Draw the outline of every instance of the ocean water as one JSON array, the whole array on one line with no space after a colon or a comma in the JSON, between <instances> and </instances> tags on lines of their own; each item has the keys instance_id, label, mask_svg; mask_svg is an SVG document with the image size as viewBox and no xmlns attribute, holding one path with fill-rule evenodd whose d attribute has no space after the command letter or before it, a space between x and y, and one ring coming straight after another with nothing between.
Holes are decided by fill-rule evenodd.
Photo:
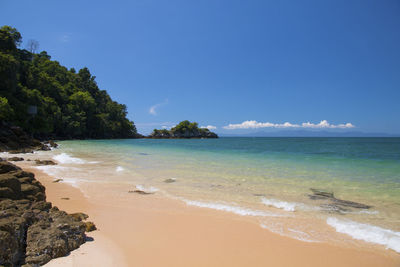
<instances>
[{"instance_id":1,"label":"ocean water","mask_svg":"<svg viewBox=\"0 0 400 267\"><path fill-rule=\"evenodd\" d=\"M56 166L45 166L41 168L50 174L55 175L78 187L84 183L120 183L125 185L127 190L139 189L178 199L188 205L234 213L243 216L250 216L259 222L260 226L274 232L308 242L339 242L357 245L366 243L378 245L400 253L400 138L220 138L213 139L178 140L156 139L73 141L62 141L59 148L50 152L53 158L60 163ZM333 192L336 198L357 202L372 206L369 210L334 205L332 201L310 198L311 188ZM169 184L164 181L170 179Z\"/></svg>"}]
</instances>

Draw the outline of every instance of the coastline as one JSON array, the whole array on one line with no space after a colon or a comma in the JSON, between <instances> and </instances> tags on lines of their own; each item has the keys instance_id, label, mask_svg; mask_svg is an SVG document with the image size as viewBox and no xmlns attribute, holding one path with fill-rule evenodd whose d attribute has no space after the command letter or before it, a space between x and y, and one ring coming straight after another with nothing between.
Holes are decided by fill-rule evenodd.
<instances>
[{"instance_id":1,"label":"coastline","mask_svg":"<svg viewBox=\"0 0 400 267\"><path fill-rule=\"evenodd\" d=\"M17 164L27 170L35 173L36 177L46 188L47 199L56 206L68 212L81 211L87 213L100 229L89 234L94 240L83 245L68 256L50 261L46 266L95 266L97 261L104 266L130 266L134 265L145 266L265 266L396 266L400 263L400 256L393 251L381 249L341 247L325 243L309 243L278 235L262 228L251 219L230 213L188 206L180 201L166 198L156 194L148 195L129 194L127 189L120 186L91 183L89 194L85 195L77 188L67 183L53 183L54 177L49 176L24 161ZM116 197L113 193L118 192L124 197ZM70 197L63 201L62 197Z\"/></svg>"}]
</instances>

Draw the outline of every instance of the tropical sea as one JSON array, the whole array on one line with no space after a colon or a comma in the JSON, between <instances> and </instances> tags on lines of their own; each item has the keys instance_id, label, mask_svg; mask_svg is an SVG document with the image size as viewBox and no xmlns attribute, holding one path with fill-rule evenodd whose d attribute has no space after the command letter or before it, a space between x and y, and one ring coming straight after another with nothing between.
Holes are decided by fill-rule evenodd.
<instances>
[{"instance_id":1,"label":"tropical sea","mask_svg":"<svg viewBox=\"0 0 400 267\"><path fill-rule=\"evenodd\" d=\"M118 184L128 191L137 189L182 201L188 205L228 212L251 218L262 227L270 231L307 242L333 242L341 245L358 246L380 246L400 253L400 138L221 138L217 139L144 139L72 141L61 141L59 148L50 152L53 159L60 163L55 166L38 166L44 171L88 192L94 183L103 183ZM335 198L359 203L371 206L370 208L356 208L338 204L334 199L315 196L310 188L333 193ZM127 197L128 194L116 194L117 197ZM37 152L49 156L47 152Z\"/></svg>"}]
</instances>

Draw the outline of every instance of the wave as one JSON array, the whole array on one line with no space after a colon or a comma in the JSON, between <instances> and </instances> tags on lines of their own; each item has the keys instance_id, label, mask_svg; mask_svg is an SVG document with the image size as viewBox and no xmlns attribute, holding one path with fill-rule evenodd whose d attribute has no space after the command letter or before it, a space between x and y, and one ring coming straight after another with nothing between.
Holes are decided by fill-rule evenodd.
<instances>
[{"instance_id":1,"label":"wave","mask_svg":"<svg viewBox=\"0 0 400 267\"><path fill-rule=\"evenodd\" d=\"M124 168L120 166L117 166L116 168L116 172L120 172L124 171Z\"/></svg>"},{"instance_id":2,"label":"wave","mask_svg":"<svg viewBox=\"0 0 400 267\"><path fill-rule=\"evenodd\" d=\"M262 198L262 203L268 206L272 206L276 208L286 210L284 211L289 211L293 212L297 209L295 208L301 205L300 203L282 201L280 200L272 199Z\"/></svg>"},{"instance_id":3,"label":"wave","mask_svg":"<svg viewBox=\"0 0 400 267\"><path fill-rule=\"evenodd\" d=\"M334 217L329 217L327 220L327 224L333 227L338 232L346 234L350 236L355 239L386 246L386 248L391 249L399 253L400 253L400 232L396 232L391 230L372 225L360 223L349 220L341 220Z\"/></svg>"},{"instance_id":4,"label":"wave","mask_svg":"<svg viewBox=\"0 0 400 267\"><path fill-rule=\"evenodd\" d=\"M315 240L307 233L296 229L288 228L287 228L285 232L283 223L272 223L270 222L267 226L264 222L260 224L261 227L279 235L288 237L299 240L305 242L319 242L321 241Z\"/></svg>"},{"instance_id":5,"label":"wave","mask_svg":"<svg viewBox=\"0 0 400 267\"><path fill-rule=\"evenodd\" d=\"M187 205L191 206L195 206L203 208L207 208L222 211L230 212L238 215L245 216L269 217L282 217L283 215L273 213L265 211L255 210L250 209L238 206L229 205L225 204L209 202L205 202L195 201L183 199L183 200Z\"/></svg>"},{"instance_id":6,"label":"wave","mask_svg":"<svg viewBox=\"0 0 400 267\"><path fill-rule=\"evenodd\" d=\"M60 166L54 165L47 165L45 166L35 166L35 168L40 170L47 174L48 175L53 177L59 175L60 173L61 172L70 170L72 168Z\"/></svg>"},{"instance_id":7,"label":"wave","mask_svg":"<svg viewBox=\"0 0 400 267\"><path fill-rule=\"evenodd\" d=\"M84 164L85 162L85 161L79 158L73 157L65 153L61 153L61 154L54 156L53 155L53 160L54 159L59 162L63 164Z\"/></svg>"},{"instance_id":8,"label":"wave","mask_svg":"<svg viewBox=\"0 0 400 267\"><path fill-rule=\"evenodd\" d=\"M150 187L146 187L142 185L136 185L136 189L146 192L150 193L154 193L158 191L159 191L159 189L155 187L151 186Z\"/></svg>"}]
</instances>

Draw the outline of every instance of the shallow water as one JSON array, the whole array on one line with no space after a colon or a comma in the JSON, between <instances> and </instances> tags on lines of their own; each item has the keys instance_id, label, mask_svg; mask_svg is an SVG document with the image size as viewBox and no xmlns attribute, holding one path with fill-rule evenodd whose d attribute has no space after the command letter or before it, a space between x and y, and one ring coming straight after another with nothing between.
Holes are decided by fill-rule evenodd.
<instances>
[{"instance_id":1,"label":"shallow water","mask_svg":"<svg viewBox=\"0 0 400 267\"><path fill-rule=\"evenodd\" d=\"M125 184L127 190L138 188L155 192L184 201L189 205L235 213L239 215L255 217L263 228L305 241L314 242L328 241L341 242L350 242L354 239L379 244L396 251L400 251L400 138L222 138L218 139L172 140L156 140L148 139L126 140L66 141L60 142L60 148L50 152L59 165L42 167L49 173L64 179L77 187L81 183L118 183ZM370 205L371 209L344 208L336 211L329 200L310 200L310 187L334 192L335 197ZM173 179L173 182L165 183L165 179Z\"/></svg>"}]
</instances>

